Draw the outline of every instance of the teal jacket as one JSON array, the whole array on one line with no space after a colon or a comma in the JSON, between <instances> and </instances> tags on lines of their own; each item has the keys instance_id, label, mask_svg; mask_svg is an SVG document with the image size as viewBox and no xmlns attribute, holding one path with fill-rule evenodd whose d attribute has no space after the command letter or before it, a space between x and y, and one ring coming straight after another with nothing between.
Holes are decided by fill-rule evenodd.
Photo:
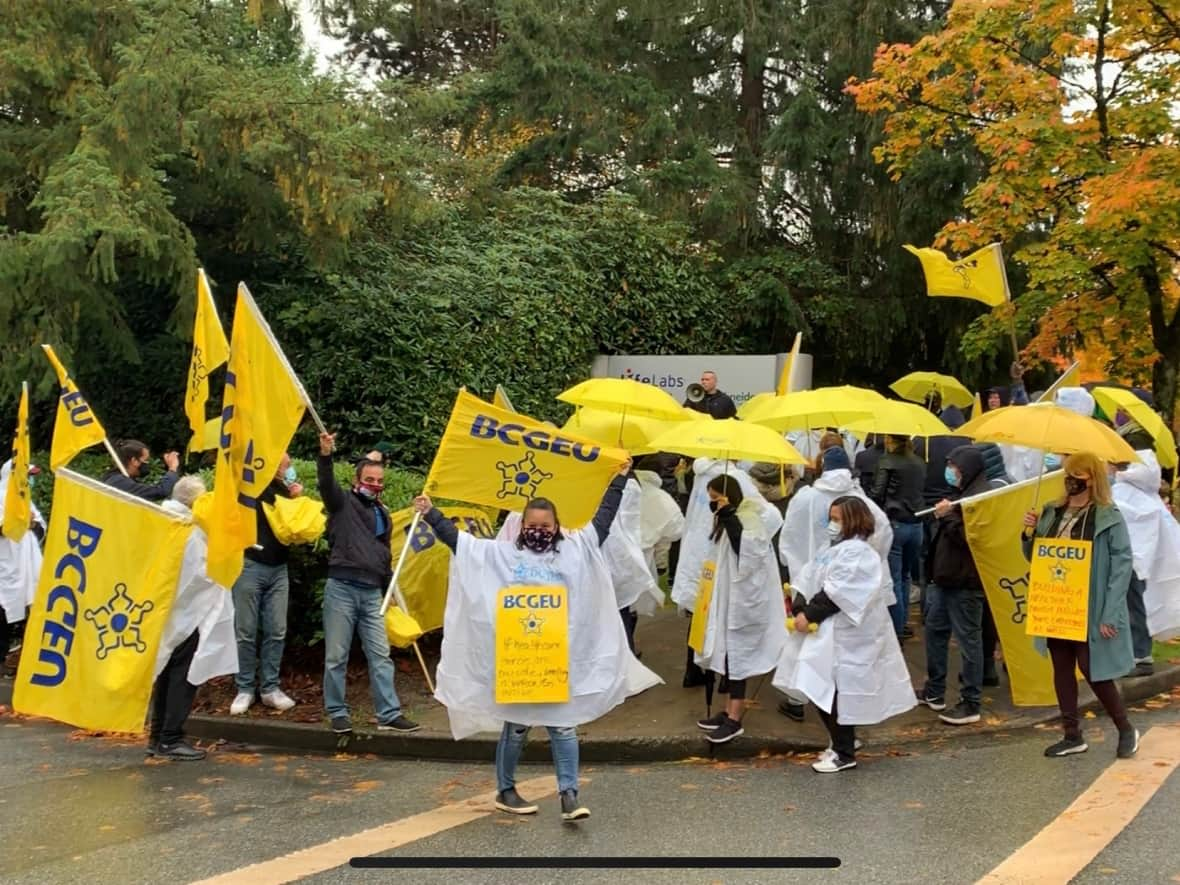
<instances>
[{"instance_id":1,"label":"teal jacket","mask_svg":"<svg viewBox=\"0 0 1180 885\"><path fill-rule=\"evenodd\" d=\"M1096 510L1088 609L1088 643L1090 654L1090 680L1103 681L1122 677L1133 668L1134 662L1127 604L1127 593L1132 574L1132 555L1129 536L1123 517L1115 505L1097 505ZM1056 521L1060 503L1046 505L1037 523L1036 537L1045 537ZM1118 634L1112 639L1102 638L1100 624L1108 624L1116 628ZM1031 559L1033 539L1022 538L1025 559Z\"/></svg>"}]
</instances>

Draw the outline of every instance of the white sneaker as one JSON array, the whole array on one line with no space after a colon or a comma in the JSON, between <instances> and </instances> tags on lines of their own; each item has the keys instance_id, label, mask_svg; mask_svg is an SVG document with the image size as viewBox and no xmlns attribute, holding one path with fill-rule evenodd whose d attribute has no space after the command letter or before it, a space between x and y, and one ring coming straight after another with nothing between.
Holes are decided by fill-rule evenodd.
<instances>
[{"instance_id":1,"label":"white sneaker","mask_svg":"<svg viewBox=\"0 0 1180 885\"><path fill-rule=\"evenodd\" d=\"M277 689L272 692L261 694L261 700L263 704L279 711L287 711L295 706L296 702L288 696L281 689Z\"/></svg>"},{"instance_id":2,"label":"white sneaker","mask_svg":"<svg viewBox=\"0 0 1180 885\"><path fill-rule=\"evenodd\" d=\"M832 743L830 742L819 758L823 758L826 756L834 755L835 753ZM860 751L864 746L863 741L859 738L854 738L854 751Z\"/></svg>"},{"instance_id":3,"label":"white sneaker","mask_svg":"<svg viewBox=\"0 0 1180 885\"><path fill-rule=\"evenodd\" d=\"M824 757L812 764L812 769L818 773L834 773L856 767L856 760L841 761L834 753L833 755Z\"/></svg>"},{"instance_id":4,"label":"white sneaker","mask_svg":"<svg viewBox=\"0 0 1180 885\"><path fill-rule=\"evenodd\" d=\"M230 707L230 714L236 716L245 714L253 703L254 697L252 693L243 692L239 692L235 697Z\"/></svg>"}]
</instances>

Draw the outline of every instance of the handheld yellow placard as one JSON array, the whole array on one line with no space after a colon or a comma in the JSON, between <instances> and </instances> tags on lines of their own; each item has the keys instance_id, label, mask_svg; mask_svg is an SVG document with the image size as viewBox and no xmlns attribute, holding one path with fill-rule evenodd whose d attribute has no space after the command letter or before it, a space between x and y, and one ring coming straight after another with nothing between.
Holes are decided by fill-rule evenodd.
<instances>
[{"instance_id":1,"label":"handheld yellow placard","mask_svg":"<svg viewBox=\"0 0 1180 885\"><path fill-rule=\"evenodd\" d=\"M569 647L568 592L566 587L559 585L533 586L512 585L499 590L496 607L495 699L497 704L562 703L569 701Z\"/></svg>"},{"instance_id":2,"label":"handheld yellow placard","mask_svg":"<svg viewBox=\"0 0 1180 885\"><path fill-rule=\"evenodd\" d=\"M1093 547L1092 541L1049 538L1038 538L1034 540L1030 567L1026 631L1028 635L1085 642L1087 635L1089 590Z\"/></svg>"},{"instance_id":3,"label":"handheld yellow placard","mask_svg":"<svg viewBox=\"0 0 1180 885\"><path fill-rule=\"evenodd\" d=\"M698 591L690 627L688 644L698 654L703 652L709 609L715 581L716 565L714 561L710 560L703 564L698 586Z\"/></svg>"}]
</instances>

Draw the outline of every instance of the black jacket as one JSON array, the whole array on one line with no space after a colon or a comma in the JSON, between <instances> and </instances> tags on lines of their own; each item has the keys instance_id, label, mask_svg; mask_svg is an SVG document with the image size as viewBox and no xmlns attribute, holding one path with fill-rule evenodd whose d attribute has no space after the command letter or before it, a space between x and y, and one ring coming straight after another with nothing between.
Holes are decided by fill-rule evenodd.
<instances>
[{"instance_id":1,"label":"black jacket","mask_svg":"<svg viewBox=\"0 0 1180 885\"><path fill-rule=\"evenodd\" d=\"M169 497L179 477L177 473L169 470L158 483L152 484L144 483L137 479L125 476L120 470L114 469L102 476L101 482L119 490L149 501L163 501Z\"/></svg>"},{"instance_id":2,"label":"black jacket","mask_svg":"<svg viewBox=\"0 0 1180 885\"><path fill-rule=\"evenodd\" d=\"M993 443L981 443L976 446L983 456L986 474L989 480L996 480L1004 482L1011 482L1007 474L1002 451L999 446Z\"/></svg>"},{"instance_id":3,"label":"black jacket","mask_svg":"<svg viewBox=\"0 0 1180 885\"><path fill-rule=\"evenodd\" d=\"M327 535L331 549L328 573L329 577L382 589L388 584L392 573L391 562L391 518L388 509L378 501L368 499L353 491L344 489L334 480L332 456L320 455L317 459L317 485L328 516ZM377 527L379 517L384 525L379 535Z\"/></svg>"},{"instance_id":4,"label":"black jacket","mask_svg":"<svg viewBox=\"0 0 1180 885\"><path fill-rule=\"evenodd\" d=\"M264 565L275 566L287 564L289 557L289 548L277 540L263 507L263 503L273 505L277 496L290 497L285 484L281 480L275 479L261 493L256 502L256 543L261 549L248 548L245 552L246 558Z\"/></svg>"},{"instance_id":5,"label":"black jacket","mask_svg":"<svg viewBox=\"0 0 1180 885\"><path fill-rule=\"evenodd\" d=\"M874 477L880 461L884 454L884 447L874 445L866 448L856 454L854 461L854 473L866 494L871 494L873 487Z\"/></svg>"},{"instance_id":6,"label":"black jacket","mask_svg":"<svg viewBox=\"0 0 1180 885\"><path fill-rule=\"evenodd\" d=\"M945 481L946 460L952 451L962 446L972 444L968 437L953 436L934 436L924 440L919 438L915 444L915 451L918 457L924 461L926 468L926 479L923 492L924 503L928 507L945 498L950 498L954 491Z\"/></svg>"},{"instance_id":7,"label":"black jacket","mask_svg":"<svg viewBox=\"0 0 1180 885\"><path fill-rule=\"evenodd\" d=\"M892 521L911 523L919 521L915 514L924 508L924 493L927 477L926 465L914 454L887 453L882 455L877 465L870 497L881 507Z\"/></svg>"},{"instance_id":8,"label":"black jacket","mask_svg":"<svg viewBox=\"0 0 1180 885\"><path fill-rule=\"evenodd\" d=\"M736 406L731 398L727 394L715 389L712 394L706 394L702 400L696 402L684 401L684 407L707 414L716 419L723 419L735 417L737 412Z\"/></svg>"},{"instance_id":9,"label":"black jacket","mask_svg":"<svg viewBox=\"0 0 1180 885\"><path fill-rule=\"evenodd\" d=\"M945 517L935 520L927 564L931 580L943 590L953 591L964 589L979 593L983 593L983 586L965 535L965 525L961 507L954 507ZM975 447L967 444L952 451L947 459L960 469L962 475L960 488L953 491L948 500L956 500L989 490L982 453Z\"/></svg>"}]
</instances>

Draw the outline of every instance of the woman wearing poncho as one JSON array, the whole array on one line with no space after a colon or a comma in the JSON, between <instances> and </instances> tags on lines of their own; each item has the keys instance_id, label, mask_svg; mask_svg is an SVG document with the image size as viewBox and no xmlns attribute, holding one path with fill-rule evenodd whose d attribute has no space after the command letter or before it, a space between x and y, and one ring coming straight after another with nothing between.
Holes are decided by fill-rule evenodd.
<instances>
[{"instance_id":1,"label":"woman wearing poncho","mask_svg":"<svg viewBox=\"0 0 1180 885\"><path fill-rule=\"evenodd\" d=\"M856 725L876 724L916 706L915 695L888 610L891 594L882 591L880 555L866 542L874 531L874 519L861 498L846 495L831 503L827 530L832 542L806 566L794 586L796 590L794 635L787 639L772 683L781 690L801 692L817 706L833 744L812 767L817 773L832 773L855 767ZM815 633L811 633L811 625L819 625Z\"/></svg>"},{"instance_id":2,"label":"woman wearing poncho","mask_svg":"<svg viewBox=\"0 0 1180 885\"><path fill-rule=\"evenodd\" d=\"M711 743L725 743L745 733L741 723L745 703L747 679L773 670L786 636L784 599L775 552L771 542L777 524L766 525L768 512L778 519L777 511L744 495L741 484L732 476L719 476L706 485L714 520L710 534L712 549L709 558L714 567L711 595L695 601L694 626L701 639L694 660L701 669L723 676L721 691L730 697L725 710L697 723ZM706 618L701 631L699 619Z\"/></svg>"},{"instance_id":3,"label":"woman wearing poncho","mask_svg":"<svg viewBox=\"0 0 1180 885\"><path fill-rule=\"evenodd\" d=\"M538 498L525 505L520 533L514 540L480 539L459 531L422 495L413 503L441 541L455 553L451 567L442 646L435 697L447 708L454 737L458 740L482 731L501 731L496 754L497 808L510 813L533 814L538 807L524 800L515 789L515 771L531 726L546 726L557 774L563 820L573 822L590 816L578 798L578 745L575 727L601 717L625 699L662 681L630 653L607 566L599 548L607 537L622 496L624 476L613 480L589 528L564 532L552 502ZM565 702L497 704L495 699L496 607L500 589L513 586L552 587L558 585L568 593L569 699Z\"/></svg>"}]
</instances>

